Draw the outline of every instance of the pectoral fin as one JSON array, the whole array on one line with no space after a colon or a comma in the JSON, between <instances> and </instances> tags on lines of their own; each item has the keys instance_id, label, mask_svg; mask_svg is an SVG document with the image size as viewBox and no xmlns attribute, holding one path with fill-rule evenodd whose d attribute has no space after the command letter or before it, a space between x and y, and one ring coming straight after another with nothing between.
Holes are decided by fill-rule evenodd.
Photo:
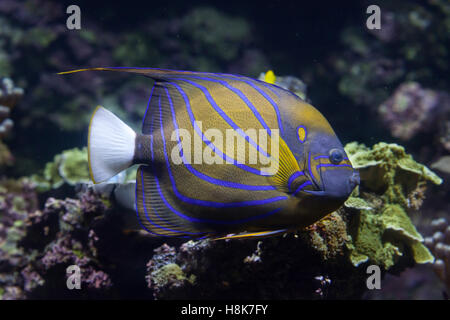
<instances>
[{"instance_id":1,"label":"pectoral fin","mask_svg":"<svg viewBox=\"0 0 450 320\"><path fill-rule=\"evenodd\" d=\"M301 171L299 167L298 163L287 144L280 137L279 142L279 161L278 170L276 174L269 177L271 183L275 186L281 191L288 193L289 191L289 180L294 173Z\"/></svg>"}]
</instances>

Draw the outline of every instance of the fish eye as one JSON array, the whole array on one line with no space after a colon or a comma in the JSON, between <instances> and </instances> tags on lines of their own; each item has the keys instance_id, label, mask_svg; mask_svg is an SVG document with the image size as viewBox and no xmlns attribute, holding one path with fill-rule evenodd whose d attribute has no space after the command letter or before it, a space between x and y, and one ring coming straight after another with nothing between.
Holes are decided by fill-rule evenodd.
<instances>
[{"instance_id":1,"label":"fish eye","mask_svg":"<svg viewBox=\"0 0 450 320\"><path fill-rule=\"evenodd\" d=\"M329 153L329 158L330 162L334 164L338 164L344 159L344 155L342 151L339 149L331 149Z\"/></svg>"}]
</instances>

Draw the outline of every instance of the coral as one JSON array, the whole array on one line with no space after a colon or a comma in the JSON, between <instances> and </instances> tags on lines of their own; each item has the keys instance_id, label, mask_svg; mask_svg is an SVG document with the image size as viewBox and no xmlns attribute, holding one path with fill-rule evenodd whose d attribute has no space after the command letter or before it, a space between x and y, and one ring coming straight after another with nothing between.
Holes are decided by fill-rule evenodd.
<instances>
[{"instance_id":1,"label":"coral","mask_svg":"<svg viewBox=\"0 0 450 320\"><path fill-rule=\"evenodd\" d=\"M13 81L9 78L1 78L0 81L0 105L1 105L10 109L14 108L21 99L24 93L23 89L15 86Z\"/></svg>"},{"instance_id":2,"label":"coral","mask_svg":"<svg viewBox=\"0 0 450 320\"><path fill-rule=\"evenodd\" d=\"M450 110L450 96L444 93L422 88L418 83L412 82L401 84L391 97L379 106L378 110L381 117L391 132L392 136L405 140L411 139L419 132L430 130L431 124L435 122L444 114Z\"/></svg>"},{"instance_id":3,"label":"coral","mask_svg":"<svg viewBox=\"0 0 450 320\"><path fill-rule=\"evenodd\" d=\"M49 191L51 189L57 189L64 185L75 187L79 187L83 185L91 185L91 177L90 179L88 160L87 149L86 147L82 149L75 148L64 151L60 154L55 155L53 161L46 164L42 172L31 176L31 180L36 186L38 191L41 192ZM119 184L131 181L135 181L137 167L132 167L120 173L107 181L111 184ZM104 194L109 196L109 192ZM101 187L97 188L100 192ZM108 192L112 190L104 190Z\"/></svg>"},{"instance_id":4,"label":"coral","mask_svg":"<svg viewBox=\"0 0 450 320\"><path fill-rule=\"evenodd\" d=\"M38 194L33 183L28 179L17 180L3 180L0 185L0 272L0 299L55 298L112 298L120 292L120 297L145 297L150 295L145 292L144 269L145 262L151 257L151 249L155 247L147 236L125 230L129 224L125 223L126 219L135 219L134 215L119 211L114 211L109 200L87 188L78 193L77 198L62 200L50 197L46 199L42 209L39 209ZM66 268L71 265L77 265L81 271L81 290L68 290L66 286L67 275ZM135 289L129 290L129 285Z\"/></svg>"},{"instance_id":5,"label":"coral","mask_svg":"<svg viewBox=\"0 0 450 320\"><path fill-rule=\"evenodd\" d=\"M450 290L450 225L448 221L444 218L440 218L432 221L431 223L434 233L432 236L425 238L425 243L430 250L432 251L436 258L433 264L433 267L436 273L446 287L447 292L446 297L449 298Z\"/></svg>"},{"instance_id":6,"label":"coral","mask_svg":"<svg viewBox=\"0 0 450 320\"><path fill-rule=\"evenodd\" d=\"M88 170L87 153L87 149L83 148L82 150L76 148L74 149L64 151L61 155L61 161L58 168L59 173L62 179L70 185L73 185L77 183L86 183L90 181L90 179L86 172Z\"/></svg>"},{"instance_id":7,"label":"coral","mask_svg":"<svg viewBox=\"0 0 450 320\"><path fill-rule=\"evenodd\" d=\"M340 57L333 63L338 74L342 74L340 81L338 83L338 89L341 94L350 98L353 103L370 107L378 105L389 97L389 93L385 88L386 84L397 83L404 75L404 64L401 60L375 56L370 56L358 59L347 59ZM353 40L348 39L344 41L352 43ZM343 37L350 37L346 32ZM371 52L369 48L363 51Z\"/></svg>"},{"instance_id":8,"label":"coral","mask_svg":"<svg viewBox=\"0 0 450 320\"><path fill-rule=\"evenodd\" d=\"M428 2L394 1L381 0L376 4L382 9L381 20L381 29L368 30L359 24L351 24L343 28L339 33L340 40L343 50L332 50L327 59L329 67L322 79L325 83L331 78L333 89L345 102L342 110L347 109L345 118L351 119L350 110L359 114L366 132L372 132L367 137L382 136L385 128L395 137L400 139L414 152L420 143L423 152L431 144L436 147L435 141L440 144L435 153L441 154L450 151L448 115L448 101L450 48L448 27L450 19L447 1L437 0ZM356 126L352 133L353 136L361 135L360 126ZM365 0L360 9L367 8L371 3ZM329 99L329 103L336 101L334 95ZM347 130L353 126L343 123ZM315 76L320 76L320 72L312 71ZM320 91L327 92L327 86Z\"/></svg>"},{"instance_id":9,"label":"coral","mask_svg":"<svg viewBox=\"0 0 450 320\"><path fill-rule=\"evenodd\" d=\"M358 213L357 218L353 219L351 229L352 243L348 246L351 252L350 259L355 266L368 261L384 267L387 270L394 266L399 259L406 254L411 255L416 263L426 263L433 262L434 258L423 244L423 239L412 223L407 213L412 209L417 210L422 203L424 196L425 180L438 184L442 183L441 179L426 167L414 161L411 155L407 155L403 147L393 144L381 143L374 145L372 149L354 142L349 144L345 148L354 167L359 170L361 177L361 185L359 189L359 195L354 195L345 203L345 207Z\"/></svg>"},{"instance_id":10,"label":"coral","mask_svg":"<svg viewBox=\"0 0 450 320\"><path fill-rule=\"evenodd\" d=\"M345 246L350 240L350 238L347 232L347 227L345 222L341 215L336 212L334 212L307 228L310 245L320 254L325 261L336 257L343 254Z\"/></svg>"},{"instance_id":11,"label":"coral","mask_svg":"<svg viewBox=\"0 0 450 320\"><path fill-rule=\"evenodd\" d=\"M96 264L95 259L91 257L89 252L84 252L85 249L82 243L70 238L69 236L62 236L48 245L43 256L38 263L41 267L41 271L44 275L60 265L68 266L71 265L76 265L84 272L81 272L81 285L86 284L88 288L103 289L103 290L108 289L112 286L112 283L109 275L101 270L96 270ZM41 281L41 285L45 284Z\"/></svg>"},{"instance_id":12,"label":"coral","mask_svg":"<svg viewBox=\"0 0 450 320\"><path fill-rule=\"evenodd\" d=\"M9 118L11 110L13 109L20 100L23 94L23 89L14 86L14 84L12 80L8 78L0 78L0 138L3 138L9 134L12 129L14 124L13 121ZM13 161L13 157L7 146L0 140L0 167L6 165L11 165Z\"/></svg>"},{"instance_id":13,"label":"coral","mask_svg":"<svg viewBox=\"0 0 450 320\"><path fill-rule=\"evenodd\" d=\"M374 145L372 149L356 142L346 144L345 149L351 161L354 168L359 170L363 180L368 181L364 183L368 187L373 190L386 189L386 194L391 201L397 192L396 196L400 196L399 190L402 186L406 194L415 188L418 180L420 179L432 182L439 185L443 180L425 166L414 161L411 155L407 154L402 146L395 144L379 143ZM405 197L401 197L401 202L406 203ZM404 177L405 174L412 176L408 177ZM395 185L400 182L402 185Z\"/></svg>"},{"instance_id":14,"label":"coral","mask_svg":"<svg viewBox=\"0 0 450 320\"><path fill-rule=\"evenodd\" d=\"M55 156L52 162L47 163L42 174L36 174L31 177L32 181L34 181L40 191L45 191L54 188L58 188L65 183L72 186L79 184L85 184L90 182L89 170L88 165L87 148L80 149L75 148L73 149L67 150Z\"/></svg>"},{"instance_id":15,"label":"coral","mask_svg":"<svg viewBox=\"0 0 450 320\"><path fill-rule=\"evenodd\" d=\"M383 27L379 30L367 30L358 26L352 26L344 30L341 34L341 42L345 45L346 50L333 58L331 63L340 76L338 86L341 93L347 96L356 103L369 107L377 106L387 99L392 89L402 82L413 81L428 85L432 83L435 88L448 88L448 79L444 76L449 70L448 22L450 18L450 12L445 1L432 1L427 4L402 1L381 1L377 4L382 8L381 22Z\"/></svg>"},{"instance_id":16,"label":"coral","mask_svg":"<svg viewBox=\"0 0 450 320\"><path fill-rule=\"evenodd\" d=\"M38 203L37 196L33 189L32 185L26 178L18 181L10 180L1 180L0 185L0 265L0 299L23 299L25 296L22 286L23 281L18 270L25 267L28 261L29 257L34 257L36 253L30 252L26 253L19 243L27 234L26 226L24 222L30 212L36 211ZM25 286L31 286L27 282Z\"/></svg>"},{"instance_id":17,"label":"coral","mask_svg":"<svg viewBox=\"0 0 450 320\"><path fill-rule=\"evenodd\" d=\"M312 245L315 241L313 233L323 232L320 237L327 234L326 227L317 227L316 231L306 231L274 238L242 241L238 240L224 241L201 240L187 242L175 247L170 247L170 258L164 266L170 266L171 273L164 273L165 281L151 282L155 299L181 299L185 298L196 299L241 299L258 298L266 299L275 298L280 299L307 298L312 299L354 297L359 296L364 289L363 273L346 263L344 252L336 252L336 257L324 251L316 250ZM155 279L155 270L165 270L160 265L156 268L149 268L148 279ZM152 266L161 261L161 255L156 253L147 265ZM330 238L334 236L330 233Z\"/></svg>"},{"instance_id":18,"label":"coral","mask_svg":"<svg viewBox=\"0 0 450 320\"><path fill-rule=\"evenodd\" d=\"M193 274L188 278L181 268L175 263L176 259L176 253L175 248L171 247L166 244L154 250L154 256L147 264L147 274L146 278L149 289L153 289L155 298L163 298L168 291L173 299L173 292L177 290L177 288L186 291L187 285L195 283L195 277Z\"/></svg>"},{"instance_id":19,"label":"coral","mask_svg":"<svg viewBox=\"0 0 450 320\"><path fill-rule=\"evenodd\" d=\"M147 276L149 283L149 288L155 287L155 295L160 298L164 296L164 292L159 289L164 288L171 292L173 298L173 291L180 287L184 291L186 291L186 282L191 284L195 282L195 276L191 275L188 279L185 274L182 270L177 264L173 263L169 263L156 270L152 271L149 268L149 275Z\"/></svg>"}]
</instances>

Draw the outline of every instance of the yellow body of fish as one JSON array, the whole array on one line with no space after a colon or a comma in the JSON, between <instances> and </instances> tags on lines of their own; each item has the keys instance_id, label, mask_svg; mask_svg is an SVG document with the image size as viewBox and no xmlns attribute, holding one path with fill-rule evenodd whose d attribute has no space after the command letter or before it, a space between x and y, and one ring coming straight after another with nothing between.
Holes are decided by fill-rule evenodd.
<instances>
[{"instance_id":1,"label":"yellow body of fish","mask_svg":"<svg viewBox=\"0 0 450 320\"><path fill-rule=\"evenodd\" d=\"M136 210L143 228L153 234L161 236L176 236L189 238L216 237L227 234L245 233L234 237L267 236L308 226L342 205L359 181L359 177L352 167L339 140L328 122L319 111L290 92L271 84L236 75L152 69L122 68L94 68L93 70L121 71L145 75L156 80L143 121L142 134L137 134L106 109L98 108L92 118L89 133L89 153L91 173L95 182L104 181L133 164L140 164L136 179Z\"/></svg>"}]
</instances>

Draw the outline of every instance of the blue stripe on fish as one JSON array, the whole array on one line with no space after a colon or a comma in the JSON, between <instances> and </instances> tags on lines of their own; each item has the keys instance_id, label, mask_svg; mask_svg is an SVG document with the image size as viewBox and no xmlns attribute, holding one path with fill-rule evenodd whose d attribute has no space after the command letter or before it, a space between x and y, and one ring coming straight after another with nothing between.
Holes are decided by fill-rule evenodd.
<instances>
[{"instance_id":1,"label":"blue stripe on fish","mask_svg":"<svg viewBox=\"0 0 450 320\"><path fill-rule=\"evenodd\" d=\"M141 170L141 178L142 192L144 212L147 219L151 224L158 228L160 228L177 233L182 233L194 235L201 234L205 233L204 232L194 233L165 228L151 221L151 219L149 218L147 210L145 204L145 194L144 192L145 188L144 183L143 170ZM163 218L158 214L158 210L154 207L153 206L153 210L158 218L166 223L175 227L179 227L179 226L175 224L170 222ZM152 162L154 157L153 142L153 135L151 135L150 138L150 147L152 160ZM156 181L157 186L160 197L164 202L166 202L165 198L160 190L159 183L160 182ZM152 117L150 125L150 131L153 131L153 122L154 118ZM159 102L160 100L161 96L160 98L159 96ZM164 236L168 236L170 235L166 235Z\"/></svg>"},{"instance_id":2,"label":"blue stripe on fish","mask_svg":"<svg viewBox=\"0 0 450 320\"><path fill-rule=\"evenodd\" d=\"M196 76L189 76L192 78L218 83L230 90L240 97L250 109L255 116L263 127L267 130L268 133L270 137L271 135L271 130L266 123L259 112L258 111L243 92L237 88L234 87L225 81L219 80L213 78L209 78ZM178 78L179 80L188 81L188 80L180 78Z\"/></svg>"},{"instance_id":3,"label":"blue stripe on fish","mask_svg":"<svg viewBox=\"0 0 450 320\"><path fill-rule=\"evenodd\" d=\"M137 201L138 197L137 191L138 185L136 182L135 191L135 208L138 220L139 225L148 232L156 236L169 236L167 235L156 233L148 229L141 221L141 219L139 215L138 205ZM143 200L143 204L145 207L145 204ZM144 190L143 187L142 190Z\"/></svg>"},{"instance_id":4,"label":"blue stripe on fish","mask_svg":"<svg viewBox=\"0 0 450 320\"><path fill-rule=\"evenodd\" d=\"M250 206L261 205L271 203L288 199L288 196L279 196L271 198L259 200L253 200L238 202L233 202L225 203L209 201L190 198L183 195L179 192L176 186L175 180L173 176L167 154L166 145L163 126L162 121L162 113L161 104L159 100L160 120L160 126L161 134L163 142L164 155L169 175L172 185L173 190L175 194L181 201L192 204L200 206L205 206L219 208L230 208Z\"/></svg>"},{"instance_id":5,"label":"blue stripe on fish","mask_svg":"<svg viewBox=\"0 0 450 320\"><path fill-rule=\"evenodd\" d=\"M164 229L169 231L180 232L175 230L165 228L153 222L150 218L146 207L145 190L144 180L143 176L143 172L141 169L141 178L142 196L142 200L144 211L145 216L147 221L152 225L158 228ZM137 185L136 183L135 192L135 202L136 210L138 217L139 224L147 231L155 235L160 236L165 236L170 237L170 235L162 234L150 231L141 223L139 216L137 204ZM150 146L152 159L153 161L153 134L150 137ZM154 209L156 216L170 225L170 223L165 220L158 215L156 209ZM153 87L150 98L148 103L146 113L147 113L153 94ZM153 116L150 125L150 133L153 129Z\"/></svg>"},{"instance_id":6,"label":"blue stripe on fish","mask_svg":"<svg viewBox=\"0 0 450 320\"><path fill-rule=\"evenodd\" d=\"M168 82L168 84L173 85L179 92L182 96L185 102L186 106L186 111L188 112L190 120L197 134L201 137L203 142L227 162L234 165L239 168L251 173L258 175L269 175L271 174L262 170L253 168L241 163L238 161L229 157L229 156L220 151L212 142L204 138L203 134L199 127L197 126L195 116L193 115L189 100L184 91L179 85L174 82Z\"/></svg>"},{"instance_id":7,"label":"blue stripe on fish","mask_svg":"<svg viewBox=\"0 0 450 320\"><path fill-rule=\"evenodd\" d=\"M264 150L246 134L217 104L209 92L208 89L201 85L189 80L180 78L175 78L178 80L184 81L194 86L202 91L210 104L227 123L240 135L254 147L266 157L270 157L265 150ZM270 131L269 134L270 136Z\"/></svg>"},{"instance_id":8,"label":"blue stripe on fish","mask_svg":"<svg viewBox=\"0 0 450 320\"><path fill-rule=\"evenodd\" d=\"M150 97L148 101L147 107L142 121L142 132L145 133L148 133L147 132L144 132L145 127L145 123L148 112L152 98L154 89L154 85L151 90ZM151 130L150 128L150 132L148 132L149 133L151 133Z\"/></svg>"},{"instance_id":9,"label":"blue stripe on fish","mask_svg":"<svg viewBox=\"0 0 450 320\"><path fill-rule=\"evenodd\" d=\"M348 164L336 164L338 165L334 164L319 164L315 167L318 169L321 167L347 167L352 168L352 166Z\"/></svg>"},{"instance_id":10,"label":"blue stripe on fish","mask_svg":"<svg viewBox=\"0 0 450 320\"><path fill-rule=\"evenodd\" d=\"M177 141L182 159L185 166L190 172L199 178L210 183L221 186L226 187L238 189L259 191L257 190L276 190L276 188L270 185L266 186L250 185L243 184L217 179L209 176L203 173L198 171L189 164L188 165L187 161L184 156L183 150L178 131L179 129L178 124L176 120L175 112L172 100L168 89L166 87L165 90L169 103L171 111L172 116L172 120L175 130L177 138Z\"/></svg>"},{"instance_id":11,"label":"blue stripe on fish","mask_svg":"<svg viewBox=\"0 0 450 320\"><path fill-rule=\"evenodd\" d=\"M314 160L315 160L323 158L329 159L330 156L328 155L319 155L315 157L314 156ZM349 160L346 156L345 158L344 156L343 161L345 160Z\"/></svg>"},{"instance_id":12,"label":"blue stripe on fish","mask_svg":"<svg viewBox=\"0 0 450 320\"><path fill-rule=\"evenodd\" d=\"M282 136L284 131L284 130L281 119L281 116L278 105L274 102L272 98L262 90L255 85L253 79L252 79L245 77L231 77L227 74L220 74L222 78L227 79L244 82L260 93L273 107L275 112L277 116L278 125ZM267 83L264 83L264 87L266 87L270 89L272 93L273 93L278 97L279 97L278 93L277 93ZM188 77L194 78L198 78L200 77L190 76Z\"/></svg>"},{"instance_id":13,"label":"blue stripe on fish","mask_svg":"<svg viewBox=\"0 0 450 320\"><path fill-rule=\"evenodd\" d=\"M199 218L192 217L185 214L181 212L176 209L163 197L160 185L157 177L155 176L156 185L160 196L164 203L171 212L184 219L194 223L207 223L214 224L227 225L245 223L250 221L267 217L274 214L278 212L282 208L278 208L269 212L255 216L243 219L229 221L225 220L219 220Z\"/></svg>"},{"instance_id":14,"label":"blue stripe on fish","mask_svg":"<svg viewBox=\"0 0 450 320\"><path fill-rule=\"evenodd\" d=\"M299 192L304 188L309 185L311 185L313 184L309 181L307 181L305 182L298 187L294 192L294 196L295 195Z\"/></svg>"},{"instance_id":15,"label":"blue stripe on fish","mask_svg":"<svg viewBox=\"0 0 450 320\"><path fill-rule=\"evenodd\" d=\"M310 178L314 180L315 182L315 178L312 172L311 167L311 152L309 152L308 155L308 169L310 176Z\"/></svg>"},{"instance_id":16,"label":"blue stripe on fish","mask_svg":"<svg viewBox=\"0 0 450 320\"><path fill-rule=\"evenodd\" d=\"M289 177L288 182L287 181L289 191L291 191L291 185L294 180L298 177L304 175L304 172L297 171L295 172Z\"/></svg>"},{"instance_id":17,"label":"blue stripe on fish","mask_svg":"<svg viewBox=\"0 0 450 320\"><path fill-rule=\"evenodd\" d=\"M226 78L238 80L242 81L242 79L246 79L261 85L267 88L274 94L279 98L280 96L276 89L279 89L286 90L282 88L273 84L270 84L264 81L259 80L240 75L235 74L219 73L215 73L212 75L214 75Z\"/></svg>"},{"instance_id":18,"label":"blue stripe on fish","mask_svg":"<svg viewBox=\"0 0 450 320\"><path fill-rule=\"evenodd\" d=\"M146 207L145 190L144 179L143 174L143 170L141 170L141 179L142 189L143 205L146 218L149 223L158 228L168 231L178 233L189 234L193 235L204 234L204 232L195 233L187 232L189 231L184 231L176 230L164 227L153 222L150 218ZM167 224L167 221L161 218L157 213L156 209L153 206L153 211L154 211L158 218L166 222ZM157 187L160 194L160 197L163 198L162 194L159 187L159 183L157 181ZM165 236L171 236L169 235L161 234Z\"/></svg>"}]
</instances>

